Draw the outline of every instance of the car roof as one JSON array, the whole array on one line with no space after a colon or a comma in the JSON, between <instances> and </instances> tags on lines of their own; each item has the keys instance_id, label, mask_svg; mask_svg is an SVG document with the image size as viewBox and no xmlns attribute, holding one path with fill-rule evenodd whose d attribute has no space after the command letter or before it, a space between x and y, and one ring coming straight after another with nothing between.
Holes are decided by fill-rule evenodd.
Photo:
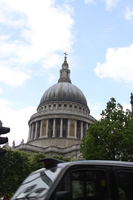
<instances>
[{"instance_id":1,"label":"car roof","mask_svg":"<svg viewBox=\"0 0 133 200\"><path fill-rule=\"evenodd\" d=\"M86 165L94 166L105 166L103 167L107 166L120 167L124 167L133 168L133 162L122 161L106 160L82 160L66 162L59 160L51 158L45 158L39 161L43 161L46 165L44 165L44 168L42 168L32 173L31 175L35 173L40 172L43 170L48 170L54 167L67 168L74 166L88 166ZM50 164L49 166L49 162L51 162ZM47 164L48 162L48 166Z\"/></svg>"},{"instance_id":2,"label":"car roof","mask_svg":"<svg viewBox=\"0 0 133 200\"><path fill-rule=\"evenodd\" d=\"M133 167L133 162L119 161L103 160L81 160L79 161L75 161L69 162L59 163L58 166L59 167L71 166L80 165L84 166L88 165L93 166L95 165L100 166L108 166L123 167Z\"/></svg>"}]
</instances>

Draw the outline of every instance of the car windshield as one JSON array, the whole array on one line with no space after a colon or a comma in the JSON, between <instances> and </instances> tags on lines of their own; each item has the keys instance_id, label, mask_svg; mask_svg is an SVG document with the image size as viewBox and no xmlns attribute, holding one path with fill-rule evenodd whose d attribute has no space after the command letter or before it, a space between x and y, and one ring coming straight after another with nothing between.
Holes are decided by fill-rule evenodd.
<instances>
[{"instance_id":1,"label":"car windshield","mask_svg":"<svg viewBox=\"0 0 133 200\"><path fill-rule=\"evenodd\" d=\"M48 190L51 186L54 181L58 175L61 169L62 168L56 167L52 168L47 170L44 168L37 171L29 175L24 181L18 189L12 198L12 200L17 199L25 199L27 197L36 197L41 193Z\"/></svg>"}]
</instances>

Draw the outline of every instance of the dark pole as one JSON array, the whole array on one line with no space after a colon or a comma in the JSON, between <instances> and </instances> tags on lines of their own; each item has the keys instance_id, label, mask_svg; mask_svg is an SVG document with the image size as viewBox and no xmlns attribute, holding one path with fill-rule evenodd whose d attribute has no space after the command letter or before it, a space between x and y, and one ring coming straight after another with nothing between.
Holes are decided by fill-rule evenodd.
<instances>
[{"instance_id":1,"label":"dark pole","mask_svg":"<svg viewBox=\"0 0 133 200\"><path fill-rule=\"evenodd\" d=\"M131 106L131 112L133 115L133 96L132 92L130 97L131 101L130 99Z\"/></svg>"}]
</instances>

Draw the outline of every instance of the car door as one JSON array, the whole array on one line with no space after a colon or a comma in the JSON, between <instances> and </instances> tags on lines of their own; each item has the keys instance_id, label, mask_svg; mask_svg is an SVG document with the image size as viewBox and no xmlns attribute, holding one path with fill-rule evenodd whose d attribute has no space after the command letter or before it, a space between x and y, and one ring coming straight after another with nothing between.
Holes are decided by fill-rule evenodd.
<instances>
[{"instance_id":1,"label":"car door","mask_svg":"<svg viewBox=\"0 0 133 200\"><path fill-rule=\"evenodd\" d=\"M129 168L125 168L121 169L123 168L119 169L117 168L115 175L116 175L117 187L118 194L119 196L119 200L133 200L133 171Z\"/></svg>"},{"instance_id":2,"label":"car door","mask_svg":"<svg viewBox=\"0 0 133 200\"><path fill-rule=\"evenodd\" d=\"M58 185L57 186L50 199L51 200L63 200L67 199L74 200L101 200L107 200L111 199L110 196L109 176L108 174L109 170L104 169L106 168L91 166L75 166L68 169L62 178L62 179Z\"/></svg>"}]
</instances>

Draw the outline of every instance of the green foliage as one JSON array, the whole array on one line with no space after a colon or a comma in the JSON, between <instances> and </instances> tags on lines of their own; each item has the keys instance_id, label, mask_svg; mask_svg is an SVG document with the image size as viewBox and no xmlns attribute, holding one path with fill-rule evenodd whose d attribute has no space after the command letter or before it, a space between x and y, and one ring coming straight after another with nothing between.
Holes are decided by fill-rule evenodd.
<instances>
[{"instance_id":1,"label":"green foliage","mask_svg":"<svg viewBox=\"0 0 133 200\"><path fill-rule=\"evenodd\" d=\"M43 167L42 164L42 162L40 160L47 157L46 156L44 153L38 152L40 153L29 154L30 160L31 171L35 171Z\"/></svg>"},{"instance_id":2,"label":"green foliage","mask_svg":"<svg viewBox=\"0 0 133 200\"><path fill-rule=\"evenodd\" d=\"M73 160L73 158L71 157L66 157L55 155L53 155L52 158L53 158L64 161L65 162L69 162Z\"/></svg>"},{"instance_id":3,"label":"green foliage","mask_svg":"<svg viewBox=\"0 0 133 200\"><path fill-rule=\"evenodd\" d=\"M46 156L44 153L28 153L16 150L17 151L12 151L11 149L7 149L7 151L5 155L1 157L0 158L0 197L6 195L7 195L9 199L13 196L14 193L27 176L34 171L38 170L38 169L42 168L42 163L40 160L47 157ZM55 155L51 157L61 160L62 160L66 162L68 161L72 161L72 158L70 157L64 157Z\"/></svg>"},{"instance_id":4,"label":"green foliage","mask_svg":"<svg viewBox=\"0 0 133 200\"><path fill-rule=\"evenodd\" d=\"M27 154L23 152L16 151L12 151L9 149L4 156L0 157L0 192L0 196L4 195L8 195L9 199L10 198L18 187L22 182L28 175L31 171L31 169L29 163L29 158Z\"/></svg>"},{"instance_id":5,"label":"green foliage","mask_svg":"<svg viewBox=\"0 0 133 200\"><path fill-rule=\"evenodd\" d=\"M17 150L15 151L11 151L13 150L9 149L4 156L0 157L0 196L7 195L10 199L19 186L30 173L41 168L42 168L42 164L39 160L42 158L44 158L47 156L43 153L35 153L35 154L23 152Z\"/></svg>"},{"instance_id":6,"label":"green foliage","mask_svg":"<svg viewBox=\"0 0 133 200\"><path fill-rule=\"evenodd\" d=\"M81 143L80 150L82 154L84 159L88 159L113 160L118 160L133 161L133 117L128 109L125 113L123 110L123 107L118 103L117 105L115 98L111 98L107 105L106 109L101 113L101 119L90 125L88 130L86 136L84 136Z\"/></svg>"}]
</instances>

